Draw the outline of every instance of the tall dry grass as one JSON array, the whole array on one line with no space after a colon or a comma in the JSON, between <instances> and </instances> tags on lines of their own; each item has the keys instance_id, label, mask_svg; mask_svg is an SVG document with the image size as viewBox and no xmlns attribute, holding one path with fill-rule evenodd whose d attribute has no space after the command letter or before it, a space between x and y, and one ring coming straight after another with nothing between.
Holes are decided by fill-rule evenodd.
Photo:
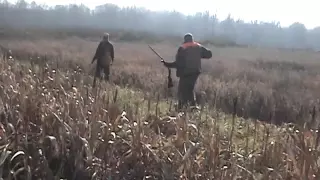
<instances>
[{"instance_id":1,"label":"tall dry grass","mask_svg":"<svg viewBox=\"0 0 320 180\"><path fill-rule=\"evenodd\" d=\"M2 179L141 179L251 179L319 179L319 131L311 131L289 124L279 127L256 121L243 120L236 117L236 111L241 104L242 99L232 98L232 115L227 115L213 109L205 107L198 113L186 113L178 114L170 110L170 103L158 100L146 91L137 91L102 82L96 90L91 88L92 77L88 76L82 66L81 62L55 61L47 61L47 64L34 60L22 61L1 59L0 67L1 129L1 141L0 169ZM154 78L161 82L162 78L146 67L150 65L161 68L153 62L134 58L128 54L118 54L116 69L122 72L114 72L114 77L121 76L128 72L128 77L134 75L141 77L149 75L142 80L148 81L143 83L145 89L155 84L150 85L146 84ZM132 57L132 67L123 66L128 63L125 57ZM67 48L61 56L67 58L70 53ZM119 49L125 49L128 45L118 45ZM130 47L126 51L134 51ZM133 70L137 67L142 71Z\"/></svg>"},{"instance_id":2,"label":"tall dry grass","mask_svg":"<svg viewBox=\"0 0 320 180\"><path fill-rule=\"evenodd\" d=\"M285 122L293 122L302 124L307 121L309 126L317 126L318 116L316 115L312 120L312 113L314 108L317 115L319 111L319 101L320 95L318 90L320 87L319 81L320 63L317 62L320 57L318 52L294 51L287 51L274 49L250 48L238 48L234 47L224 48L220 48L209 46L213 52L213 58L210 60L203 60L203 73L199 80L197 85L198 99L202 98L211 107L215 107L227 113L232 113L233 110L232 99L236 97L240 98L237 111L237 115L248 119L248 117L265 121L278 123ZM121 86L135 88L148 92L155 96L160 93L161 97L164 98L176 93L176 87L172 93L165 90L167 73L165 68L161 64L155 55L150 51L145 43L133 42L115 42L116 59L112 71L112 81L116 84ZM35 54L34 59L38 55L46 56L50 61L55 60L67 60L79 62L83 69L88 69L88 67L98 42L72 37L62 39L52 39L48 38L27 40L13 39L0 41L5 46L16 51L17 58L24 59L32 54ZM152 46L168 61L173 61L179 43L174 44L161 42ZM177 83L177 78L173 78L176 85ZM201 95L205 93L205 97Z\"/></svg>"}]
</instances>

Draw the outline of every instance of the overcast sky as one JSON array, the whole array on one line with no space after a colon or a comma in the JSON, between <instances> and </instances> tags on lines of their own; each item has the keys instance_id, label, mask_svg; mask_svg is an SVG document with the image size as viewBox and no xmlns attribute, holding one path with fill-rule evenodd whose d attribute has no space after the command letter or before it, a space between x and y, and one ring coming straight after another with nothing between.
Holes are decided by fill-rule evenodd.
<instances>
[{"instance_id":1,"label":"overcast sky","mask_svg":"<svg viewBox=\"0 0 320 180\"><path fill-rule=\"evenodd\" d=\"M192 14L196 12L209 10L208 11L213 14L217 14L218 18L221 19L225 18L230 13L235 19L239 18L248 21L252 20L271 21L279 21L282 26L287 26L295 22L301 22L308 28L313 28L320 25L320 19L319 21L320 13L318 3L314 0L263 0L191 0L175 0L177 1L161 0L97 0L34 0L38 3L43 3L48 5L67 4L73 3L80 4L82 3L91 8L101 4L110 3L116 4L120 6L130 6L135 5L139 7L144 7L151 10L172 10L174 9L185 14ZM16 2L16 0L8 0L12 2ZM28 0L26 1L30 2L32 1Z\"/></svg>"}]
</instances>

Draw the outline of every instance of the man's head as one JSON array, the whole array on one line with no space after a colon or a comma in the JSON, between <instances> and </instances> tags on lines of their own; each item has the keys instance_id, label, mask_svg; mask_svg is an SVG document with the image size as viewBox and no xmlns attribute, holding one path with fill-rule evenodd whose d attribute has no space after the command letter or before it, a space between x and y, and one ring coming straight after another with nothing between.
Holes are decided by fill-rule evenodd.
<instances>
[{"instance_id":1,"label":"man's head","mask_svg":"<svg viewBox=\"0 0 320 180\"><path fill-rule=\"evenodd\" d=\"M109 33L104 33L103 36L102 40L103 38L103 41L109 41Z\"/></svg>"},{"instance_id":2,"label":"man's head","mask_svg":"<svg viewBox=\"0 0 320 180\"><path fill-rule=\"evenodd\" d=\"M191 33L188 33L184 35L184 42L193 42L193 37Z\"/></svg>"}]
</instances>

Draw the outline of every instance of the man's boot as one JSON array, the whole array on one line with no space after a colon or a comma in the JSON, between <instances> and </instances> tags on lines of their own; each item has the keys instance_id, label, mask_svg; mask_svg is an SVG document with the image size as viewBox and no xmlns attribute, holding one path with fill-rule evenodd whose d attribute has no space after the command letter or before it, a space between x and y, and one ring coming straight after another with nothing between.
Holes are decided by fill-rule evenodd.
<instances>
[{"instance_id":1,"label":"man's boot","mask_svg":"<svg viewBox=\"0 0 320 180\"><path fill-rule=\"evenodd\" d=\"M177 108L176 111L180 112L178 111L182 111L183 105L181 101L182 100L178 100Z\"/></svg>"},{"instance_id":2,"label":"man's boot","mask_svg":"<svg viewBox=\"0 0 320 180\"><path fill-rule=\"evenodd\" d=\"M96 86L96 78L98 77L94 77L93 83L92 87L95 88Z\"/></svg>"},{"instance_id":3,"label":"man's boot","mask_svg":"<svg viewBox=\"0 0 320 180\"><path fill-rule=\"evenodd\" d=\"M197 106L195 99L192 99L190 104L190 108L192 111L195 110L200 110L199 106Z\"/></svg>"}]
</instances>

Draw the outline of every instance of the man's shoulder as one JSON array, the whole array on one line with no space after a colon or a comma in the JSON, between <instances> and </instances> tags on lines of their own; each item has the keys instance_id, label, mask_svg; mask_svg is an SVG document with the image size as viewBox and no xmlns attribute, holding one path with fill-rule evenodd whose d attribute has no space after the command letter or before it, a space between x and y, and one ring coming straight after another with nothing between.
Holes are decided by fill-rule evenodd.
<instances>
[{"instance_id":1,"label":"man's shoulder","mask_svg":"<svg viewBox=\"0 0 320 180\"><path fill-rule=\"evenodd\" d=\"M111 47L113 47L114 46L112 41L108 41L108 45Z\"/></svg>"},{"instance_id":2,"label":"man's shoulder","mask_svg":"<svg viewBox=\"0 0 320 180\"><path fill-rule=\"evenodd\" d=\"M113 44L115 42L110 41L106 41L110 44Z\"/></svg>"},{"instance_id":3,"label":"man's shoulder","mask_svg":"<svg viewBox=\"0 0 320 180\"><path fill-rule=\"evenodd\" d=\"M102 40L101 39L100 44L113 44L113 42L111 41L106 41Z\"/></svg>"},{"instance_id":4,"label":"man's shoulder","mask_svg":"<svg viewBox=\"0 0 320 180\"><path fill-rule=\"evenodd\" d=\"M196 42L185 42L187 43L183 43L180 47L183 49L186 49L190 47L201 47L202 45L200 43Z\"/></svg>"},{"instance_id":5,"label":"man's shoulder","mask_svg":"<svg viewBox=\"0 0 320 180\"><path fill-rule=\"evenodd\" d=\"M113 47L113 43L109 41L101 41L99 45L104 47L105 48Z\"/></svg>"}]
</instances>

